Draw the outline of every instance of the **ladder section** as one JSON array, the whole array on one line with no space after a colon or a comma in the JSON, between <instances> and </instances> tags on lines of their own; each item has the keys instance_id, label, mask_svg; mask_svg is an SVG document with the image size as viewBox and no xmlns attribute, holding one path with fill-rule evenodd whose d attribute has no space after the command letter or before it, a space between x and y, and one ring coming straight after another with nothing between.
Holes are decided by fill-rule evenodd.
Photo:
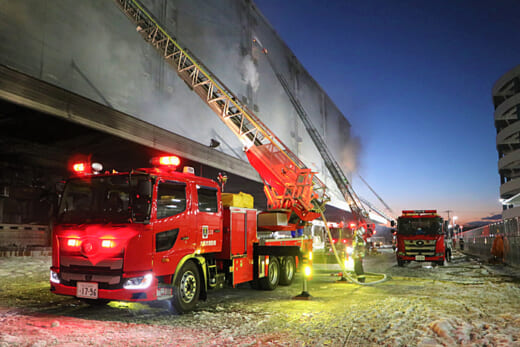
<instances>
[{"instance_id":1,"label":"ladder section","mask_svg":"<svg viewBox=\"0 0 520 347\"><path fill-rule=\"evenodd\" d=\"M359 222L365 222L368 217L368 213L365 210L359 198L353 190L349 187L350 185L349 181L341 168L331 153L323 138L318 132L311 122L309 117L301 104L292 93L286 81L282 75L277 72L269 57L266 55L273 70L303 123L309 135L313 141L323 159L325 164L341 193L342 193L352 212Z\"/></svg>"},{"instance_id":2,"label":"ladder section","mask_svg":"<svg viewBox=\"0 0 520 347\"><path fill-rule=\"evenodd\" d=\"M267 51L255 37L252 41L257 44L265 55L273 71L290 100L295 110L304 124L308 133L323 159L326 166L333 178L338 188L343 195L352 212L359 222L368 222L368 213L365 209L361 199L357 195L352 188L350 183L340 166L334 158L324 140L312 123L307 113L299 101L291 91L287 82L281 73L279 73L269 56ZM379 214L388 221L393 219L373 206L364 199L363 203ZM391 210L370 186L370 189L387 208ZM363 178L363 182L368 185Z\"/></svg>"},{"instance_id":3,"label":"ladder section","mask_svg":"<svg viewBox=\"0 0 520 347\"><path fill-rule=\"evenodd\" d=\"M242 143L247 156L252 165L257 171L264 182L268 204L272 209L290 208L302 219L307 221L317 218L327 199L325 191L326 187L288 148L280 139L265 126L255 114L244 105L240 101L227 87L196 59L178 44L174 38L165 31L144 7L135 0L115 0L119 7L132 21L136 26L137 30L147 42L151 44L176 71L180 77L218 116L239 139Z\"/></svg>"},{"instance_id":4,"label":"ladder section","mask_svg":"<svg viewBox=\"0 0 520 347\"><path fill-rule=\"evenodd\" d=\"M377 209L370 204L366 202L366 201L362 199L363 203L364 203L371 208L377 212L386 219L390 221L394 219L393 218L389 216L390 215L395 215L395 214L388 204L382 199L361 175L358 175L359 177L365 184L375 196L376 196L386 209L389 215L384 212L378 209Z\"/></svg>"}]
</instances>

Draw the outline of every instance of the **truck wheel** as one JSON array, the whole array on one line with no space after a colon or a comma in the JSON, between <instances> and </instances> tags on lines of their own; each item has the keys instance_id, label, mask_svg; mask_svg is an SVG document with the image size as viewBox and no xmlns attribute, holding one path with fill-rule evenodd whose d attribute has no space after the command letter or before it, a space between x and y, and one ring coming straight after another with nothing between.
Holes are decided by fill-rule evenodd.
<instances>
[{"instance_id":1,"label":"truck wheel","mask_svg":"<svg viewBox=\"0 0 520 347\"><path fill-rule=\"evenodd\" d=\"M437 261L436 264L439 266L444 266L444 260L439 260L441 261Z\"/></svg>"},{"instance_id":2,"label":"truck wheel","mask_svg":"<svg viewBox=\"0 0 520 347\"><path fill-rule=\"evenodd\" d=\"M172 304L179 314L191 311L195 306L199 298L200 288L201 285L199 272L197 266L192 261L188 261L183 265L176 278L173 288L173 293Z\"/></svg>"},{"instance_id":3,"label":"truck wheel","mask_svg":"<svg viewBox=\"0 0 520 347\"><path fill-rule=\"evenodd\" d=\"M259 280L260 286L263 290L274 290L278 285L280 278L280 268L278 259L274 256L270 256L269 259L268 272L267 276L264 277Z\"/></svg>"},{"instance_id":4,"label":"truck wheel","mask_svg":"<svg viewBox=\"0 0 520 347\"><path fill-rule=\"evenodd\" d=\"M404 265L404 261L399 259L397 259L397 264L399 267L403 267Z\"/></svg>"},{"instance_id":5,"label":"truck wheel","mask_svg":"<svg viewBox=\"0 0 520 347\"><path fill-rule=\"evenodd\" d=\"M445 257L447 262L451 262L452 260L452 254L450 249L448 249L447 251L446 249L446 253Z\"/></svg>"},{"instance_id":6,"label":"truck wheel","mask_svg":"<svg viewBox=\"0 0 520 347\"><path fill-rule=\"evenodd\" d=\"M291 285L294 279L296 267L295 260L293 256L288 256L283 258L282 258L279 284L282 285Z\"/></svg>"}]
</instances>

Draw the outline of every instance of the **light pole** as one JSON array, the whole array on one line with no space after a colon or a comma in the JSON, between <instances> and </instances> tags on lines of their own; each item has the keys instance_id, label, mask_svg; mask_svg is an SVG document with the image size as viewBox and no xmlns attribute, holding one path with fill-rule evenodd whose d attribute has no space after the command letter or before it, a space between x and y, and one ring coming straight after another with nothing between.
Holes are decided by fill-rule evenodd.
<instances>
[{"instance_id":1,"label":"light pole","mask_svg":"<svg viewBox=\"0 0 520 347\"><path fill-rule=\"evenodd\" d=\"M458 218L457 216L453 216L453 223L452 221L454 233L455 235L458 231L458 229L456 227L456 221Z\"/></svg>"},{"instance_id":2,"label":"light pole","mask_svg":"<svg viewBox=\"0 0 520 347\"><path fill-rule=\"evenodd\" d=\"M443 212L447 212L448 216L448 223L450 219L450 213L454 211L452 210L446 210Z\"/></svg>"}]
</instances>

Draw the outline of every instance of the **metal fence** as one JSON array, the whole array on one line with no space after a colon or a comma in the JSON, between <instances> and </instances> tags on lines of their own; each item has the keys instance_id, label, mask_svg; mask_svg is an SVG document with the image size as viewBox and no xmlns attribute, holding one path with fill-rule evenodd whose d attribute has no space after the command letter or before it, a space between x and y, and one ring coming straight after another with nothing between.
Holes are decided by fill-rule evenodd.
<instances>
[{"instance_id":1,"label":"metal fence","mask_svg":"<svg viewBox=\"0 0 520 347\"><path fill-rule=\"evenodd\" d=\"M516 217L507 220L491 224L463 232L460 236L464 242L464 248L463 252L472 255L476 256L486 261L492 258L491 249L496 236L500 234L504 239L504 260L507 264L520 267L520 217Z\"/></svg>"}]
</instances>

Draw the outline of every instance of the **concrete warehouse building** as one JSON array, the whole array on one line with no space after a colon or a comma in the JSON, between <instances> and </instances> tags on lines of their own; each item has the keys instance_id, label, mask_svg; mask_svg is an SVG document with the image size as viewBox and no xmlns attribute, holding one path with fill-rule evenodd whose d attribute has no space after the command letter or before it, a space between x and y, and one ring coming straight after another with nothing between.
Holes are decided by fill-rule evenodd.
<instances>
[{"instance_id":1,"label":"concrete warehouse building","mask_svg":"<svg viewBox=\"0 0 520 347\"><path fill-rule=\"evenodd\" d=\"M240 141L178 76L155 50L141 38L135 27L113 1L86 1L64 0L57 3L28 0L0 2L0 223L10 230L15 225L44 225L51 219L49 208L55 182L67 175L67 158L77 154L91 155L94 161L101 157L107 169L123 169L147 166L148 155L159 152L179 155L186 165L195 166L196 174L214 179L220 169L235 177L228 183L254 188L255 201L264 202L261 179L246 159ZM355 166L357 144L352 140L349 121L293 54L251 0L142 0L143 4L163 27L176 37L179 43L205 65L295 153L328 187L332 205L345 211L349 210L315 146L275 73L281 74L310 117L313 124L345 172ZM265 58L266 49L273 65Z\"/></svg>"}]
</instances>

